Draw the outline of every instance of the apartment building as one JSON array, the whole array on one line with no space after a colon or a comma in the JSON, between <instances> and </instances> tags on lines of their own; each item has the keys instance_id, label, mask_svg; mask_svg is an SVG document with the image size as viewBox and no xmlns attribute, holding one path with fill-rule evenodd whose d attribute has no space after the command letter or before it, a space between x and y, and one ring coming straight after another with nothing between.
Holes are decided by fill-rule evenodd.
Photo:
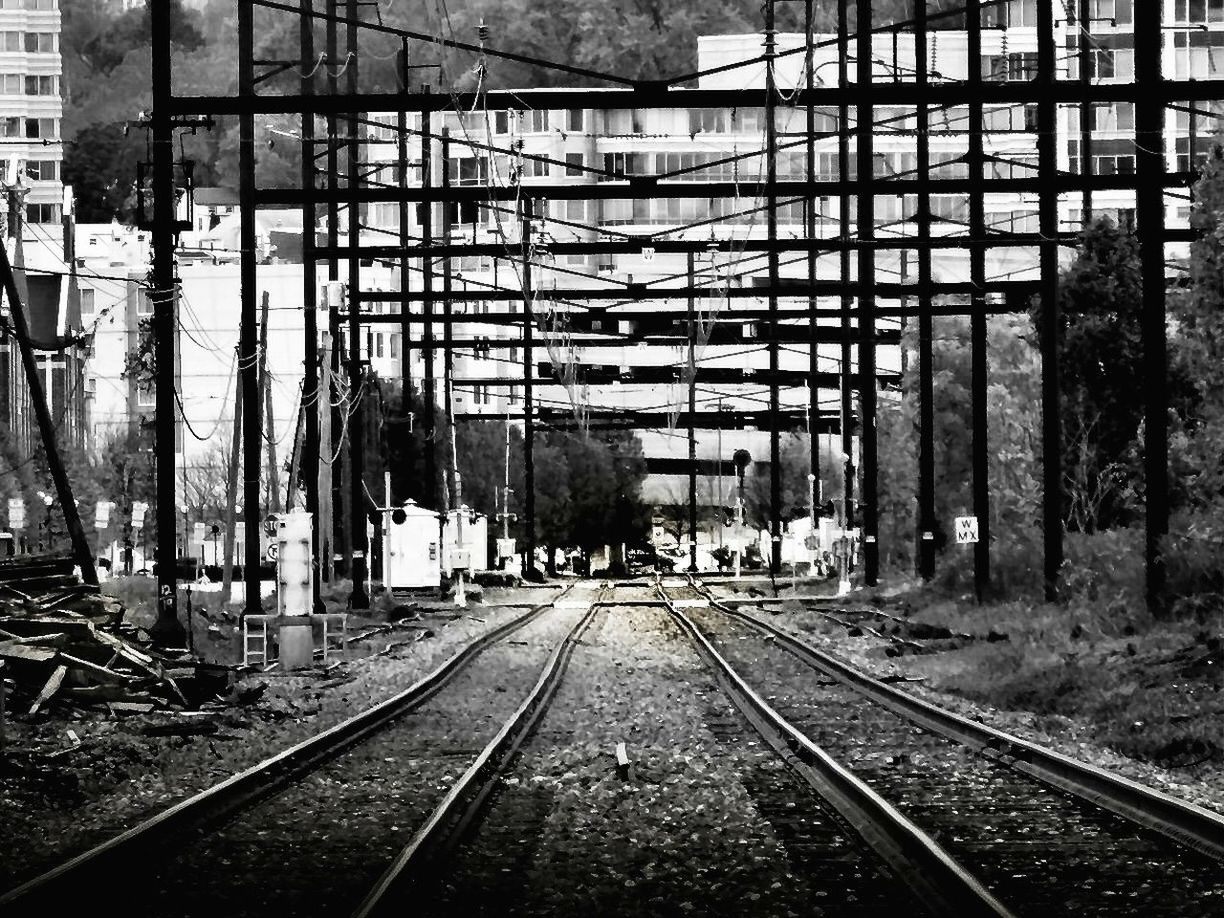
<instances>
[{"instance_id":1,"label":"apartment building","mask_svg":"<svg viewBox=\"0 0 1224 918\"><path fill-rule=\"evenodd\" d=\"M682 328L687 302L649 301L654 318L643 318L627 291L689 277L711 290L696 300L699 314L724 316L765 306L763 300L724 298L718 291L762 282L767 260L741 255L657 256L646 243L639 255L551 257L549 243L628 234L731 241L765 237L764 198L738 200L629 196L629 178L660 175L659 181L718 180L759 181L764 175L764 111L747 107L716 109L543 110L532 106L533 91L523 90L521 111L435 114L429 128L447 133L445 167L435 139L430 167L434 188L446 179L455 185L577 183L626 186L625 199L547 201L532 214L533 298L542 384L536 404L560 410L582 403L609 409L687 408L687 388L678 370L672 385L634 384L634 369L649 364L680 367L687 349L626 345L600 332L637 333ZM479 320L482 315L520 311L520 305L491 299L452 306L473 322L455 327L455 338L476 343L455 358L456 408L462 414L514 414L520 391L508 384L521 374L520 329ZM985 8L980 60L970 61L966 31L930 31L926 56L937 80L965 80L974 68L988 81L1030 80L1037 65L1036 0L1014 0ZM1091 0L1088 21L1076 22L1076 2L1055 23L1060 79L1080 78L1080 41L1092 50L1086 64L1095 83L1125 83L1134 80L1134 0ZM1100 175L1127 174L1135 170L1133 104L1058 107L1058 166L1064 172L1080 172L1085 128L1090 127L1091 169ZM1217 78L1224 70L1224 0L1166 0L1165 67L1169 78ZM748 320L738 338L700 347L702 369L739 368L744 381L700 385L698 407L762 408L768 389L750 381L769 361ZM988 178L1030 177L1037 165L1036 105L987 108L984 141ZM785 94L805 82L802 34L779 34L776 77L783 100L776 113L779 179L806 178L806 108L786 105ZM521 228L512 203L434 206L433 238L506 243L508 254L519 254ZM875 175L912 174L918 158L914 110L875 110ZM934 111L929 133L934 177L967 177L968 110L952 108ZM1166 155L1170 168L1184 168L1220 134L1215 118L1173 110L1168 114ZM984 197L985 224L993 230L1034 233L1039 229L1036 194L991 192ZM916 59L914 33L881 33L873 38L873 81L913 81ZM471 258L452 262L454 290L521 287L513 259ZM761 34L699 37L697 68L702 71L760 57ZM882 194L876 198L877 237L915 237L916 196ZM1036 280L1038 260L1031 249L999 247L988 252L986 274L991 279ZM967 194L934 194L931 201L935 240L964 235L970 215ZM839 178L837 111L816 110L816 179ZM421 146L410 135L407 176L397 174L394 142L371 145L369 156L386 164L374 181L420 183ZM565 301L566 288L625 285L627 302L589 313ZM702 76L702 88L763 87L763 62ZM938 281L969 281L968 256L951 245L934 251L932 271ZM812 74L816 86L838 80L836 35L817 35ZM821 389L811 401L802 385L788 385L782 392L783 407L811 407L814 415L836 412L837 390ZM1092 214L1133 220L1134 193L1110 190L1092 195ZM831 195L813 200L814 235L825 239L840 234L840 200ZM806 237L806 202L782 200L777 209L779 237ZM916 278L912 251L879 255L876 274L884 281ZM649 456L687 456L686 438L664 430L642 434ZM373 204L367 213L378 243L399 229L399 205ZM1079 192L1059 198L1060 226L1070 232L1083 225L1087 203ZM722 437L722 455L741 445L763 457L764 434L730 431ZM805 345L784 347L780 367L800 372L810 364ZM883 346L878 357L885 385L900 369L899 347ZM781 278L803 282L808 275L805 256L782 259ZM839 346L819 345L818 366L833 373L841 371ZM1190 203L1169 199L1168 225L1186 226ZM836 255L818 258L818 278L841 277ZM394 141L396 115L386 114L371 139ZM718 437L700 433L698 458L714 458ZM556 377L582 377L592 369L600 384L561 386ZM409 235L420 236L420 212L409 212ZM421 116L408 114L410 130L421 130ZM848 166L853 176L857 150L852 138ZM414 269L407 286L420 290L420 273ZM850 200L850 226L857 226L856 201ZM883 320L880 328L895 333L898 324ZM1204 107L1224 116L1224 102Z\"/></svg>"},{"instance_id":2,"label":"apartment building","mask_svg":"<svg viewBox=\"0 0 1224 918\"><path fill-rule=\"evenodd\" d=\"M60 443L69 448L83 446L88 428L86 413L85 346L80 317L80 298L71 250L71 198L62 185L60 13L57 0L1 0L0 5L0 187L4 189L5 235L11 263L27 269L18 280L44 385ZM39 442L27 382L14 339L0 332L0 425L7 427L17 455L29 456ZM7 302L0 306L0 314L12 308Z\"/></svg>"}]
</instances>

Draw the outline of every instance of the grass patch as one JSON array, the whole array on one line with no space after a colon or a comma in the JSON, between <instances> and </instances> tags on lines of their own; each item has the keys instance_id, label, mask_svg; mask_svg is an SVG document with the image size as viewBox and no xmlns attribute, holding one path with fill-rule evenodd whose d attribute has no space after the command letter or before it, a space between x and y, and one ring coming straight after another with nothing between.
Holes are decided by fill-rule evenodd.
<instances>
[{"instance_id":1,"label":"grass patch","mask_svg":"<svg viewBox=\"0 0 1224 918\"><path fill-rule=\"evenodd\" d=\"M1155 622L1141 604L1122 600L1114 590L1098 591L1096 600L1079 599L1062 606L1014 601L978 605L919 590L905 598L910 614L918 620L980 635L991 629L1008 634L1006 643L977 642L954 651L910 658L910 667L923 673L932 687L1002 710L1029 712L1054 724L1066 718L1084 726L1091 740L1131 757L1169 768L1188 768L1207 763L1224 763L1224 741L1220 725L1224 720L1224 662L1217 630L1204 629L1201 614Z\"/></svg>"}]
</instances>

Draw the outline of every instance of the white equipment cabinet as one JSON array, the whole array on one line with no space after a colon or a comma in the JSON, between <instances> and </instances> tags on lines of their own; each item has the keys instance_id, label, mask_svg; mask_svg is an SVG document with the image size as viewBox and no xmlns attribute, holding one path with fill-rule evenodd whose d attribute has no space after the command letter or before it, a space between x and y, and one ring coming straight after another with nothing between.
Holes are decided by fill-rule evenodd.
<instances>
[{"instance_id":1,"label":"white equipment cabinet","mask_svg":"<svg viewBox=\"0 0 1224 918\"><path fill-rule=\"evenodd\" d=\"M395 507L384 511L384 582L388 589L436 589L440 586L441 563L441 530L439 514L409 501L402 507Z\"/></svg>"},{"instance_id":2,"label":"white equipment cabinet","mask_svg":"<svg viewBox=\"0 0 1224 918\"><path fill-rule=\"evenodd\" d=\"M444 532L445 553L443 571L449 575L458 567L468 571L482 571L489 570L488 548L488 517L465 506L448 512ZM457 545L457 515L463 513L462 526L463 546ZM466 560L466 564L458 563Z\"/></svg>"}]
</instances>

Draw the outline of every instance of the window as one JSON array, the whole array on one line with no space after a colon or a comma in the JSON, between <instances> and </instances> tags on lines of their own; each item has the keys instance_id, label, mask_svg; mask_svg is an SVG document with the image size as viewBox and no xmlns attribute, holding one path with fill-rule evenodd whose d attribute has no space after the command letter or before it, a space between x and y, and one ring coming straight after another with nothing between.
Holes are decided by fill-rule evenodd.
<instances>
[{"instance_id":1,"label":"window","mask_svg":"<svg viewBox=\"0 0 1224 918\"><path fill-rule=\"evenodd\" d=\"M0 33L0 51L7 52L19 52L23 50L22 33L17 31L5 31Z\"/></svg>"},{"instance_id":2,"label":"window","mask_svg":"<svg viewBox=\"0 0 1224 918\"><path fill-rule=\"evenodd\" d=\"M488 157L480 156L481 157L455 158L448 159L448 169L451 180L460 185L482 185L488 183Z\"/></svg>"},{"instance_id":3,"label":"window","mask_svg":"<svg viewBox=\"0 0 1224 918\"><path fill-rule=\"evenodd\" d=\"M583 174L583 154L579 152L577 153L565 153L565 159L566 165L565 176L579 176Z\"/></svg>"},{"instance_id":4,"label":"window","mask_svg":"<svg viewBox=\"0 0 1224 918\"><path fill-rule=\"evenodd\" d=\"M494 133L503 135L509 133L509 113L505 111L498 111L494 113Z\"/></svg>"},{"instance_id":5,"label":"window","mask_svg":"<svg viewBox=\"0 0 1224 918\"><path fill-rule=\"evenodd\" d=\"M585 222L585 209L586 200L566 200L566 220L579 223Z\"/></svg>"},{"instance_id":6,"label":"window","mask_svg":"<svg viewBox=\"0 0 1224 918\"><path fill-rule=\"evenodd\" d=\"M580 109L568 109L566 115L566 128L570 131L580 132L584 130L584 111Z\"/></svg>"},{"instance_id":7,"label":"window","mask_svg":"<svg viewBox=\"0 0 1224 918\"><path fill-rule=\"evenodd\" d=\"M82 318L92 317L95 311L95 299L96 291L91 288L80 288L80 309Z\"/></svg>"},{"instance_id":8,"label":"window","mask_svg":"<svg viewBox=\"0 0 1224 918\"><path fill-rule=\"evenodd\" d=\"M56 181L59 177L59 162L52 160L34 160L26 162L26 174L29 179L36 181Z\"/></svg>"},{"instance_id":9,"label":"window","mask_svg":"<svg viewBox=\"0 0 1224 918\"><path fill-rule=\"evenodd\" d=\"M25 10L34 11L48 11L58 9L58 0L24 0L24 3L18 2L14 2L11 7L8 2L4 3L6 8L19 8L23 6Z\"/></svg>"},{"instance_id":10,"label":"window","mask_svg":"<svg viewBox=\"0 0 1224 918\"><path fill-rule=\"evenodd\" d=\"M982 63L983 77L989 79L1012 81L1022 81L1035 79L1037 72L1037 52L1016 52L1005 55L993 55L984 58Z\"/></svg>"},{"instance_id":11,"label":"window","mask_svg":"<svg viewBox=\"0 0 1224 918\"><path fill-rule=\"evenodd\" d=\"M1220 0L1176 0L1174 14L1175 22L1198 25L1208 22L1216 23L1224 21L1224 2Z\"/></svg>"},{"instance_id":12,"label":"window","mask_svg":"<svg viewBox=\"0 0 1224 918\"><path fill-rule=\"evenodd\" d=\"M549 131L549 113L545 110L533 110L526 112L520 112L520 127L522 132L527 133L541 133Z\"/></svg>"},{"instance_id":13,"label":"window","mask_svg":"<svg viewBox=\"0 0 1224 918\"><path fill-rule=\"evenodd\" d=\"M51 32L26 32L24 42L24 49L26 53L54 53L57 49L56 34Z\"/></svg>"},{"instance_id":14,"label":"window","mask_svg":"<svg viewBox=\"0 0 1224 918\"><path fill-rule=\"evenodd\" d=\"M37 76L31 75L25 77L25 95L50 96L58 95L57 77L53 76Z\"/></svg>"},{"instance_id":15,"label":"window","mask_svg":"<svg viewBox=\"0 0 1224 918\"><path fill-rule=\"evenodd\" d=\"M724 133L728 130L729 112L724 109L691 109L689 113L689 133L694 134L702 132L711 133Z\"/></svg>"},{"instance_id":16,"label":"window","mask_svg":"<svg viewBox=\"0 0 1224 918\"><path fill-rule=\"evenodd\" d=\"M61 219L61 204L43 204L35 203L26 205L27 220L31 223L40 224L58 223Z\"/></svg>"},{"instance_id":17,"label":"window","mask_svg":"<svg viewBox=\"0 0 1224 918\"><path fill-rule=\"evenodd\" d=\"M25 123L25 138L53 138L58 136L58 119L46 118L26 118Z\"/></svg>"},{"instance_id":18,"label":"window","mask_svg":"<svg viewBox=\"0 0 1224 918\"><path fill-rule=\"evenodd\" d=\"M20 95L23 91L23 77L18 74L4 74L0 76L0 93L7 95Z\"/></svg>"},{"instance_id":19,"label":"window","mask_svg":"<svg viewBox=\"0 0 1224 918\"><path fill-rule=\"evenodd\" d=\"M608 177L617 179L632 175L643 175L649 173L649 156L643 154L621 153L606 153L604 157L604 170ZM567 166L567 174L577 174L569 172Z\"/></svg>"},{"instance_id":20,"label":"window","mask_svg":"<svg viewBox=\"0 0 1224 918\"><path fill-rule=\"evenodd\" d=\"M389 356L392 358L399 358L399 349L400 333L392 333L389 337Z\"/></svg>"}]
</instances>

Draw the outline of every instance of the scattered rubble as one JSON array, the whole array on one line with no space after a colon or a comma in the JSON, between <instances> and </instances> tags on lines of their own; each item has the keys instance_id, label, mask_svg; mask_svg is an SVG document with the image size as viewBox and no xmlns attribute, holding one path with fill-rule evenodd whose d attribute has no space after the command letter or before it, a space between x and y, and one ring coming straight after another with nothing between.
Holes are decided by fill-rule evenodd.
<instances>
[{"instance_id":1,"label":"scattered rubble","mask_svg":"<svg viewBox=\"0 0 1224 918\"><path fill-rule=\"evenodd\" d=\"M154 653L141 641L142 631L123 622L124 608L118 601L79 581L68 558L36 558L0 564L0 653L7 692L6 706L16 713L34 715L50 707L99 708L115 713L136 714L191 706L180 685L180 680L195 680L196 672L188 658Z\"/></svg>"}]
</instances>

